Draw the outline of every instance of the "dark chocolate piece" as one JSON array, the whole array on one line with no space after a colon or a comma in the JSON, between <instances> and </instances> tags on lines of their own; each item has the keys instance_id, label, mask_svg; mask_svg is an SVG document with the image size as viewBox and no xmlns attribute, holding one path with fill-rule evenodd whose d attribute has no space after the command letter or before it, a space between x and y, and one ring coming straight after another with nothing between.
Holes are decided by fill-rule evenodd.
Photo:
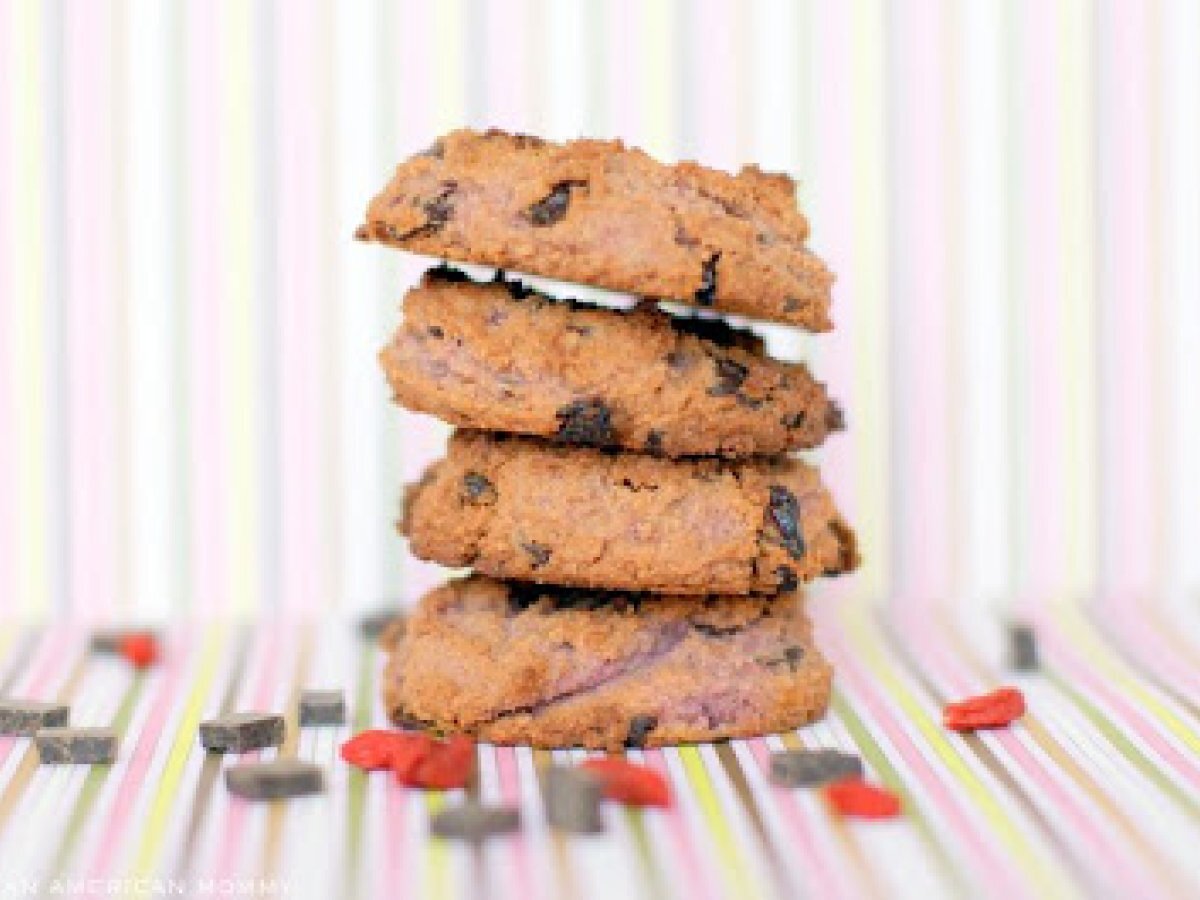
<instances>
[{"instance_id":1,"label":"dark chocolate piece","mask_svg":"<svg viewBox=\"0 0 1200 900\"><path fill-rule=\"evenodd\" d=\"M471 800L460 805L443 809L433 816L430 823L431 834L442 838L463 840L475 843L481 842L488 837L516 832L520 827L520 814L518 809L505 806L487 806Z\"/></svg>"},{"instance_id":2,"label":"dark chocolate piece","mask_svg":"<svg viewBox=\"0 0 1200 900\"><path fill-rule=\"evenodd\" d=\"M711 306L715 299L717 288L717 267L721 252L716 252L706 259L702 266L701 283L694 296L695 302L703 306Z\"/></svg>"},{"instance_id":3,"label":"dark chocolate piece","mask_svg":"<svg viewBox=\"0 0 1200 900\"><path fill-rule=\"evenodd\" d=\"M398 607L386 607L369 612L359 619L359 630L360 636L367 640L374 641L381 635L392 622L403 615L402 610Z\"/></svg>"},{"instance_id":4,"label":"dark chocolate piece","mask_svg":"<svg viewBox=\"0 0 1200 900\"><path fill-rule=\"evenodd\" d=\"M541 227L552 225L560 221L566 214L570 204L572 188L583 188L587 186L587 182L582 180L565 180L554 185L548 195L528 208L525 214L526 219L534 226Z\"/></svg>"},{"instance_id":5,"label":"dark chocolate piece","mask_svg":"<svg viewBox=\"0 0 1200 900\"><path fill-rule=\"evenodd\" d=\"M532 561L532 568L536 569L542 567L550 560L552 553L550 548L542 544L530 541L521 545L524 550L528 553Z\"/></svg>"},{"instance_id":6,"label":"dark chocolate piece","mask_svg":"<svg viewBox=\"0 0 1200 900\"><path fill-rule=\"evenodd\" d=\"M346 706L344 690L306 690L301 693L299 700L299 725L343 725L346 720Z\"/></svg>"},{"instance_id":7,"label":"dark chocolate piece","mask_svg":"<svg viewBox=\"0 0 1200 900\"><path fill-rule=\"evenodd\" d=\"M860 757L833 749L822 748L780 751L771 753L770 775L773 782L786 787L809 787L850 778L862 778L864 770Z\"/></svg>"},{"instance_id":8,"label":"dark chocolate piece","mask_svg":"<svg viewBox=\"0 0 1200 900\"><path fill-rule=\"evenodd\" d=\"M38 730L34 737L41 764L102 764L114 762L117 756L118 736L113 728L88 728L50 727Z\"/></svg>"},{"instance_id":9,"label":"dark chocolate piece","mask_svg":"<svg viewBox=\"0 0 1200 900\"><path fill-rule=\"evenodd\" d=\"M631 719L625 745L632 748L641 748L645 746L645 742L649 734L658 724L658 717L651 715L637 715Z\"/></svg>"},{"instance_id":10,"label":"dark chocolate piece","mask_svg":"<svg viewBox=\"0 0 1200 900\"><path fill-rule=\"evenodd\" d=\"M1014 623L1009 626L1010 656L1009 663L1012 670L1023 672L1037 671L1040 667L1040 663L1035 631L1030 625L1022 623Z\"/></svg>"},{"instance_id":11,"label":"dark chocolate piece","mask_svg":"<svg viewBox=\"0 0 1200 900\"><path fill-rule=\"evenodd\" d=\"M599 398L575 401L560 408L556 413L559 424L557 439L565 443L595 446L604 446L612 443L614 437L610 410Z\"/></svg>"},{"instance_id":12,"label":"dark chocolate piece","mask_svg":"<svg viewBox=\"0 0 1200 900\"><path fill-rule=\"evenodd\" d=\"M283 716L278 714L254 712L240 712L228 714L212 720L201 722L199 728L200 740L203 747L209 751L242 753L247 751L279 746L284 741L285 725Z\"/></svg>"},{"instance_id":13,"label":"dark chocolate piece","mask_svg":"<svg viewBox=\"0 0 1200 900\"><path fill-rule=\"evenodd\" d=\"M57 703L49 703L11 698L0 698L0 735L32 736L41 728L66 726L69 718L69 705Z\"/></svg>"},{"instance_id":14,"label":"dark chocolate piece","mask_svg":"<svg viewBox=\"0 0 1200 900\"><path fill-rule=\"evenodd\" d=\"M466 503L470 505L486 506L496 502L497 496L494 486L490 480L480 473L474 472L468 472L463 478L463 496Z\"/></svg>"},{"instance_id":15,"label":"dark chocolate piece","mask_svg":"<svg viewBox=\"0 0 1200 900\"><path fill-rule=\"evenodd\" d=\"M268 800L310 795L324 791L323 770L317 765L293 759L279 759L271 761L238 764L225 770L226 788L233 794L247 799Z\"/></svg>"},{"instance_id":16,"label":"dark chocolate piece","mask_svg":"<svg viewBox=\"0 0 1200 900\"><path fill-rule=\"evenodd\" d=\"M602 784L597 777L577 767L551 766L545 772L543 791L543 801L547 822L552 829L575 834L599 834L605 830L600 807L603 791Z\"/></svg>"},{"instance_id":17,"label":"dark chocolate piece","mask_svg":"<svg viewBox=\"0 0 1200 900\"><path fill-rule=\"evenodd\" d=\"M769 507L771 519L779 532L782 545L794 559L799 560L805 555L805 544L801 527L801 518L799 504L794 494L788 488L778 485L771 485Z\"/></svg>"}]
</instances>

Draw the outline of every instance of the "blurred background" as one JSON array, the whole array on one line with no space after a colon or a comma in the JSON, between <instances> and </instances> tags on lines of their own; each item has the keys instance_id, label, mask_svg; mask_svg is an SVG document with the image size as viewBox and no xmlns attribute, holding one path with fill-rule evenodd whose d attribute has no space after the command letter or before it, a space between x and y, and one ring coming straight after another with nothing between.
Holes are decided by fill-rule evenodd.
<instances>
[{"instance_id":1,"label":"blurred background","mask_svg":"<svg viewBox=\"0 0 1200 900\"><path fill-rule=\"evenodd\" d=\"M750 160L797 176L816 248L836 270L835 334L813 338L774 329L773 348L808 360L848 409L850 429L815 455L860 531L868 562L859 576L819 590L862 598L933 598L955 614L1090 597L1194 605L1200 574L1200 3L1179 2L900 2L453 0L439 2L0 0L0 613L142 615L363 606L414 593L439 575L410 559L392 527L401 486L438 452L444 429L391 406L374 357L397 320L398 302L423 263L350 238L367 202L399 160L456 126L496 126L555 137L620 137L659 156L733 169Z\"/></svg>"}]
</instances>

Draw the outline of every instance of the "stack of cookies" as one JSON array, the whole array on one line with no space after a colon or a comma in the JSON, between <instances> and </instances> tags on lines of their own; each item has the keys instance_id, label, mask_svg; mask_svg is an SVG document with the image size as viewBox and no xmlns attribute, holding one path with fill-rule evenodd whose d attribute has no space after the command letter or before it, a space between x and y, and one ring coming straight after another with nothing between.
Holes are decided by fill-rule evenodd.
<instances>
[{"instance_id":1,"label":"stack of cookies","mask_svg":"<svg viewBox=\"0 0 1200 900\"><path fill-rule=\"evenodd\" d=\"M446 454L406 491L400 527L416 557L475 571L426 595L394 641L385 679L385 703L394 720L504 743L612 748L708 740L790 729L820 715L828 700L831 671L814 647L799 591L803 582L856 567L855 538L813 468L787 454L817 445L843 424L839 409L804 366L768 357L761 339L714 316L719 311L826 332L832 275L805 246L808 230L790 178L747 167L735 176L687 163L669 166L616 142L582 141L558 144L520 135L458 131L403 164L371 205L357 236L445 260L496 267L494 279L478 281L444 264L429 270L404 301L404 323L380 357L399 404L457 425ZM503 273L521 272L710 310L669 313L650 298L623 308L552 298Z\"/></svg>"}]
</instances>

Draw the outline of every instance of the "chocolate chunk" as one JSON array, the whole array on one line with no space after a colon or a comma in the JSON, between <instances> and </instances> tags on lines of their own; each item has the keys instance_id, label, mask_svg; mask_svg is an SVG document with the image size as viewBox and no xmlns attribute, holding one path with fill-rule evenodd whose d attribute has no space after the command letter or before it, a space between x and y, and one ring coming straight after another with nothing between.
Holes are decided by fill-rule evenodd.
<instances>
[{"instance_id":1,"label":"chocolate chunk","mask_svg":"<svg viewBox=\"0 0 1200 900\"><path fill-rule=\"evenodd\" d=\"M285 725L283 715L253 712L241 712L226 715L200 723L199 730L201 744L205 749L215 752L234 752L238 753L281 745L284 739Z\"/></svg>"},{"instance_id":2,"label":"chocolate chunk","mask_svg":"<svg viewBox=\"0 0 1200 900\"><path fill-rule=\"evenodd\" d=\"M69 717L69 706L58 703L48 703L10 698L0 698L0 735L32 736L40 729L67 725Z\"/></svg>"},{"instance_id":3,"label":"chocolate chunk","mask_svg":"<svg viewBox=\"0 0 1200 900\"><path fill-rule=\"evenodd\" d=\"M1011 669L1022 672L1037 671L1040 667L1040 663L1035 631L1032 626L1022 623L1014 623L1009 626L1009 664Z\"/></svg>"},{"instance_id":4,"label":"chocolate chunk","mask_svg":"<svg viewBox=\"0 0 1200 900\"><path fill-rule=\"evenodd\" d=\"M826 428L830 431L840 431L845 429L846 425L845 416L841 407L836 403L831 401L826 409L825 420Z\"/></svg>"},{"instance_id":5,"label":"chocolate chunk","mask_svg":"<svg viewBox=\"0 0 1200 900\"><path fill-rule=\"evenodd\" d=\"M777 584L778 590L782 593L789 593L795 591L798 586L798 579L795 570L788 566L780 565L773 571L777 578Z\"/></svg>"},{"instance_id":6,"label":"chocolate chunk","mask_svg":"<svg viewBox=\"0 0 1200 900\"><path fill-rule=\"evenodd\" d=\"M833 749L822 748L780 751L771 753L770 768L771 779L774 783L787 787L809 787L850 778L862 778L864 767L859 757Z\"/></svg>"},{"instance_id":7,"label":"chocolate chunk","mask_svg":"<svg viewBox=\"0 0 1200 900\"><path fill-rule=\"evenodd\" d=\"M736 402L740 405L750 409L759 409L764 403L764 399L751 397L741 393L736 393L735 398Z\"/></svg>"},{"instance_id":8,"label":"chocolate chunk","mask_svg":"<svg viewBox=\"0 0 1200 900\"><path fill-rule=\"evenodd\" d=\"M782 545L794 559L799 560L803 558L805 551L805 544L802 531L799 504L794 494L788 488L778 485L771 485L769 508L770 516L780 536Z\"/></svg>"},{"instance_id":9,"label":"chocolate chunk","mask_svg":"<svg viewBox=\"0 0 1200 900\"><path fill-rule=\"evenodd\" d=\"M648 735L658 724L657 716L647 715L638 715L631 718L625 742L625 747L638 748L644 747Z\"/></svg>"},{"instance_id":10,"label":"chocolate chunk","mask_svg":"<svg viewBox=\"0 0 1200 900\"><path fill-rule=\"evenodd\" d=\"M695 302L703 306L711 306L715 299L717 288L717 267L721 252L715 252L702 264L701 284L694 294Z\"/></svg>"},{"instance_id":11,"label":"chocolate chunk","mask_svg":"<svg viewBox=\"0 0 1200 900\"><path fill-rule=\"evenodd\" d=\"M597 777L577 767L551 766L544 773L543 800L547 823L555 830L576 834L599 834L605 830L601 814L602 784Z\"/></svg>"},{"instance_id":12,"label":"chocolate chunk","mask_svg":"<svg viewBox=\"0 0 1200 900\"><path fill-rule=\"evenodd\" d=\"M689 233L681 223L677 223L673 237L674 242L678 245L691 248L699 245L699 239Z\"/></svg>"},{"instance_id":13,"label":"chocolate chunk","mask_svg":"<svg viewBox=\"0 0 1200 900\"><path fill-rule=\"evenodd\" d=\"M720 318L711 318L698 315L679 315L670 317L670 325L677 333L691 335L725 349L737 347L752 353L761 353L762 347L761 339L750 330L733 327Z\"/></svg>"},{"instance_id":14,"label":"chocolate chunk","mask_svg":"<svg viewBox=\"0 0 1200 900\"><path fill-rule=\"evenodd\" d=\"M558 409L556 415L559 424L556 439L564 443L597 446L610 445L614 439L610 410L604 402L596 397L585 400L577 400Z\"/></svg>"},{"instance_id":15,"label":"chocolate chunk","mask_svg":"<svg viewBox=\"0 0 1200 900\"><path fill-rule=\"evenodd\" d=\"M566 215L570 202L572 188L586 188L587 182L583 180L565 180L555 184L547 196L531 205L524 213L525 218L534 226L541 227L552 225L558 222Z\"/></svg>"},{"instance_id":16,"label":"chocolate chunk","mask_svg":"<svg viewBox=\"0 0 1200 900\"><path fill-rule=\"evenodd\" d=\"M774 670L786 668L794 673L802 663L805 655L804 649L796 644L785 648L782 654L778 656L762 656L756 657L756 661L768 668Z\"/></svg>"},{"instance_id":17,"label":"chocolate chunk","mask_svg":"<svg viewBox=\"0 0 1200 900\"><path fill-rule=\"evenodd\" d=\"M346 719L346 706L344 690L306 690L301 693L299 701L299 725L343 725Z\"/></svg>"},{"instance_id":18,"label":"chocolate chunk","mask_svg":"<svg viewBox=\"0 0 1200 900\"><path fill-rule=\"evenodd\" d=\"M48 727L36 731L35 740L41 764L101 764L114 762L117 756L118 738L116 731L111 728L88 728Z\"/></svg>"},{"instance_id":19,"label":"chocolate chunk","mask_svg":"<svg viewBox=\"0 0 1200 900\"><path fill-rule=\"evenodd\" d=\"M227 769L225 773L226 786L231 793L247 799L268 800L310 795L323 791L324 783L322 769L317 765L293 759L278 759L273 761L238 764Z\"/></svg>"},{"instance_id":20,"label":"chocolate chunk","mask_svg":"<svg viewBox=\"0 0 1200 900\"><path fill-rule=\"evenodd\" d=\"M468 472L463 478L463 495L465 504L476 506L490 506L496 502L497 496L493 483L485 476L476 472Z\"/></svg>"},{"instance_id":21,"label":"chocolate chunk","mask_svg":"<svg viewBox=\"0 0 1200 900\"><path fill-rule=\"evenodd\" d=\"M552 553L550 548L542 544L533 541L522 543L522 548L530 555L532 562L532 568L537 569L543 566L550 560Z\"/></svg>"},{"instance_id":22,"label":"chocolate chunk","mask_svg":"<svg viewBox=\"0 0 1200 900\"><path fill-rule=\"evenodd\" d=\"M360 636L366 640L373 641L377 639L395 619L402 618L403 614L399 607L385 607L378 610L369 612L360 618L358 626Z\"/></svg>"},{"instance_id":23,"label":"chocolate chunk","mask_svg":"<svg viewBox=\"0 0 1200 900\"><path fill-rule=\"evenodd\" d=\"M433 325L427 327L426 332L432 337L436 339L440 339L444 338L444 331L442 327Z\"/></svg>"},{"instance_id":24,"label":"chocolate chunk","mask_svg":"<svg viewBox=\"0 0 1200 900\"><path fill-rule=\"evenodd\" d=\"M424 279L430 282L463 283L472 282L469 276L466 272L442 262L438 265L427 270L424 275Z\"/></svg>"},{"instance_id":25,"label":"chocolate chunk","mask_svg":"<svg viewBox=\"0 0 1200 900\"><path fill-rule=\"evenodd\" d=\"M566 330L584 337L590 336L592 333L592 329L590 326L573 324L569 324L565 326Z\"/></svg>"},{"instance_id":26,"label":"chocolate chunk","mask_svg":"<svg viewBox=\"0 0 1200 900\"><path fill-rule=\"evenodd\" d=\"M713 360L717 379L717 383L708 389L707 393L711 396L726 396L736 394L748 376L748 371L747 367L731 359L718 357Z\"/></svg>"},{"instance_id":27,"label":"chocolate chunk","mask_svg":"<svg viewBox=\"0 0 1200 900\"><path fill-rule=\"evenodd\" d=\"M644 446L645 451L650 454L655 456L659 456L663 455L663 432L656 430L650 430L647 434L645 439Z\"/></svg>"},{"instance_id":28,"label":"chocolate chunk","mask_svg":"<svg viewBox=\"0 0 1200 900\"><path fill-rule=\"evenodd\" d=\"M427 201L422 207L427 217L427 226L434 228L440 227L453 216L453 204L451 199L458 189L457 181L447 181L442 183L440 192L433 198Z\"/></svg>"},{"instance_id":29,"label":"chocolate chunk","mask_svg":"<svg viewBox=\"0 0 1200 900\"><path fill-rule=\"evenodd\" d=\"M90 647L93 652L101 654L115 654L120 652L122 643L129 635L149 635L157 637L155 632L141 628L129 628L97 631L91 636Z\"/></svg>"},{"instance_id":30,"label":"chocolate chunk","mask_svg":"<svg viewBox=\"0 0 1200 900\"><path fill-rule=\"evenodd\" d=\"M619 612L629 609L638 610L644 599L644 594L626 593L514 581L508 583L510 609L517 614L544 600L548 601L554 611L593 611L609 608Z\"/></svg>"},{"instance_id":31,"label":"chocolate chunk","mask_svg":"<svg viewBox=\"0 0 1200 900\"><path fill-rule=\"evenodd\" d=\"M464 840L475 844L493 836L514 833L520 829L520 814L517 808L505 806L487 806L471 800L460 805L442 809L431 819L430 830L433 835L443 838Z\"/></svg>"},{"instance_id":32,"label":"chocolate chunk","mask_svg":"<svg viewBox=\"0 0 1200 900\"><path fill-rule=\"evenodd\" d=\"M781 417L780 422L784 427L790 430L801 428L805 424L806 418L806 411L799 411L799 412Z\"/></svg>"}]
</instances>

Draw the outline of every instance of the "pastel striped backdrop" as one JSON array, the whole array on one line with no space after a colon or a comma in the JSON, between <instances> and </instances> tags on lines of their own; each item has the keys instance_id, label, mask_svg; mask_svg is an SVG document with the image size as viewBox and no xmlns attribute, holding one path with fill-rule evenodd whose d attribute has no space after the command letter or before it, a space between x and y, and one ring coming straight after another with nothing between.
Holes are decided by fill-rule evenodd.
<instances>
[{"instance_id":1,"label":"pastel striped backdrop","mask_svg":"<svg viewBox=\"0 0 1200 900\"><path fill-rule=\"evenodd\" d=\"M373 358L420 263L349 240L363 207L395 161L457 124L494 125L555 136L620 136L665 158L692 157L726 168L751 160L798 175L819 248L838 272L836 334L816 339L775 334L779 350L806 354L846 404L853 429L818 455L864 537L868 567L835 591L896 599L914 617L1094 597L1121 628L1194 604L1200 576L1200 3L1179 2L896 2L460 0L445 2L0 0L0 612L79 610L144 614L361 605L429 581L432 571L409 560L391 530L399 488L435 452L444 432L426 420L391 409Z\"/></svg>"}]
</instances>

